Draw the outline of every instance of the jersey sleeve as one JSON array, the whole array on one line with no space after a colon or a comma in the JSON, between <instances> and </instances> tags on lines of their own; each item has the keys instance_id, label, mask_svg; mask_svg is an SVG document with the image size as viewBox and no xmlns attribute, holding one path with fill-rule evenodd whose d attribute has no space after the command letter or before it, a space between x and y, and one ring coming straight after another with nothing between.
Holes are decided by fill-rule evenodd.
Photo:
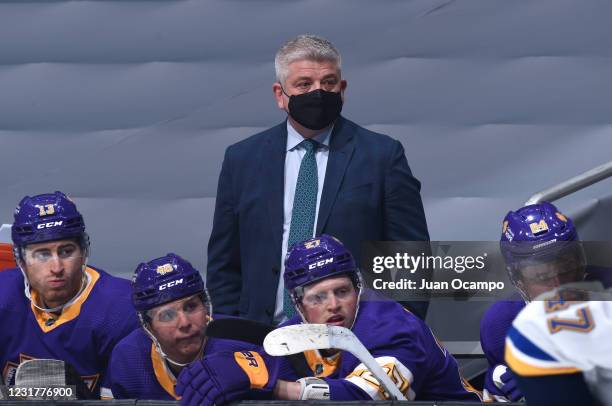
<instances>
[{"instance_id":1,"label":"jersey sleeve","mask_svg":"<svg viewBox=\"0 0 612 406\"><path fill-rule=\"evenodd\" d=\"M509 331L506 339L505 356L506 363L518 376L541 376L580 373L580 369L573 361L566 356L567 349L576 348L580 353L579 344L582 338L592 330L593 322L588 303L568 302L553 299L533 301L517 318Z\"/></svg>"},{"instance_id":2,"label":"jersey sleeve","mask_svg":"<svg viewBox=\"0 0 612 406\"><path fill-rule=\"evenodd\" d=\"M524 302L512 301L499 301L490 306L481 320L480 327L480 341L483 352L487 360L487 368L484 380L483 395L485 400L508 401L502 391L498 389L494 382L494 372L496 368L501 365L506 365L504 356L505 348L505 340L512 323L516 316L524 306Z\"/></svg>"}]
</instances>

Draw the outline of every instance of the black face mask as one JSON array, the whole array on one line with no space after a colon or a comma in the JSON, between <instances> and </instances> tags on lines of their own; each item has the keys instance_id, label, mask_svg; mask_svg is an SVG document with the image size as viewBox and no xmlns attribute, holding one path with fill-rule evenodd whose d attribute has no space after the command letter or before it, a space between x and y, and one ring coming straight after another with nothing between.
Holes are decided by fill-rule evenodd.
<instances>
[{"instance_id":1,"label":"black face mask","mask_svg":"<svg viewBox=\"0 0 612 406\"><path fill-rule=\"evenodd\" d=\"M330 125L340 114L343 104L340 92L330 92L319 89L306 93L289 96L289 114L293 119L306 128L313 130L320 130Z\"/></svg>"}]
</instances>

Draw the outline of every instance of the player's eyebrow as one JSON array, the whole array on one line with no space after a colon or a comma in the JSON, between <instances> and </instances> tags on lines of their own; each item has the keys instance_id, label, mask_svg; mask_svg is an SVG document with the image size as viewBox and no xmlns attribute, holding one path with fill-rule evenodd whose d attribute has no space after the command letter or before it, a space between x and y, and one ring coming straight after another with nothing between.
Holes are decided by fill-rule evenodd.
<instances>
[{"instance_id":1,"label":"player's eyebrow","mask_svg":"<svg viewBox=\"0 0 612 406\"><path fill-rule=\"evenodd\" d=\"M29 252L32 254L44 252L51 252L51 249L49 248L36 248Z\"/></svg>"}]
</instances>

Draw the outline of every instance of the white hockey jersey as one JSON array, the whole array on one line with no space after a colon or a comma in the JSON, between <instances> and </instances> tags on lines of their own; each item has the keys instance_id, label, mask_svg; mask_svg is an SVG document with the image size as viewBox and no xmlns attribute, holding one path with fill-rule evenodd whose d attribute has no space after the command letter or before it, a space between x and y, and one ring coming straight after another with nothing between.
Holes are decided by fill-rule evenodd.
<instances>
[{"instance_id":1,"label":"white hockey jersey","mask_svg":"<svg viewBox=\"0 0 612 406\"><path fill-rule=\"evenodd\" d=\"M565 287L546 293L528 305L515 319L506 339L505 360L514 372L523 376L540 376L575 373L582 372L591 391L606 405L612 405L612 291L603 291L600 284L583 284L588 290L575 289L581 285Z\"/></svg>"}]
</instances>

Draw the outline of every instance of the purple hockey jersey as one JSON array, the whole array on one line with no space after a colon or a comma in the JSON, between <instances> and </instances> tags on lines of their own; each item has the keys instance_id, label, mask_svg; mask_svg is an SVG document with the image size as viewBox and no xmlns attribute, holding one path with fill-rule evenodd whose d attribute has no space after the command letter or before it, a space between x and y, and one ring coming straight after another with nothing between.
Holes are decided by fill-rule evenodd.
<instances>
[{"instance_id":1,"label":"purple hockey jersey","mask_svg":"<svg viewBox=\"0 0 612 406\"><path fill-rule=\"evenodd\" d=\"M493 374L494 370L497 365L505 365L504 355L505 341L508 332L515 318L526 305L525 301L517 296L515 300L507 300L496 302L488 308L481 320L480 329L480 336L481 346L488 362L488 367L485 375L484 386L484 396L486 400L506 400L504 393L499 390L495 385L493 381Z\"/></svg>"},{"instance_id":2,"label":"purple hockey jersey","mask_svg":"<svg viewBox=\"0 0 612 406\"><path fill-rule=\"evenodd\" d=\"M451 400L480 401L480 393L474 389L460 376L456 361L452 356L436 339L427 325L396 302L386 300L362 301L352 331L372 354L405 396L410 400ZM317 351L311 351L305 354L314 376L324 378L329 385L331 400L385 400L385 394L378 382L370 373L365 366L350 353L340 352L331 357L324 357ZM287 321L284 325L298 324L302 321L298 316ZM295 380L295 377L285 376L280 379ZM289 362L282 358L283 363Z\"/></svg>"},{"instance_id":3,"label":"purple hockey jersey","mask_svg":"<svg viewBox=\"0 0 612 406\"><path fill-rule=\"evenodd\" d=\"M83 379L93 393L97 394L113 348L122 338L139 326L131 301L131 288L128 280L115 277L92 267L87 267L85 271L88 280L85 289L66 307L58 317L35 308L24 294L24 282L22 272L18 269L7 270L0 273L0 366L4 382L14 385L14 375L19 364L26 360L38 358L60 359L72 365ZM36 300L36 292L32 291L32 299Z\"/></svg>"},{"instance_id":4,"label":"purple hockey jersey","mask_svg":"<svg viewBox=\"0 0 612 406\"><path fill-rule=\"evenodd\" d=\"M156 400L174 400L181 399L174 392L176 378L156 349L152 341L141 327L123 339L114 349L111 358L106 379L102 384L101 395L103 399L133 399ZM204 348L204 356L217 352L232 352L250 350L262 352L261 348L243 342L209 337Z\"/></svg>"}]
</instances>

